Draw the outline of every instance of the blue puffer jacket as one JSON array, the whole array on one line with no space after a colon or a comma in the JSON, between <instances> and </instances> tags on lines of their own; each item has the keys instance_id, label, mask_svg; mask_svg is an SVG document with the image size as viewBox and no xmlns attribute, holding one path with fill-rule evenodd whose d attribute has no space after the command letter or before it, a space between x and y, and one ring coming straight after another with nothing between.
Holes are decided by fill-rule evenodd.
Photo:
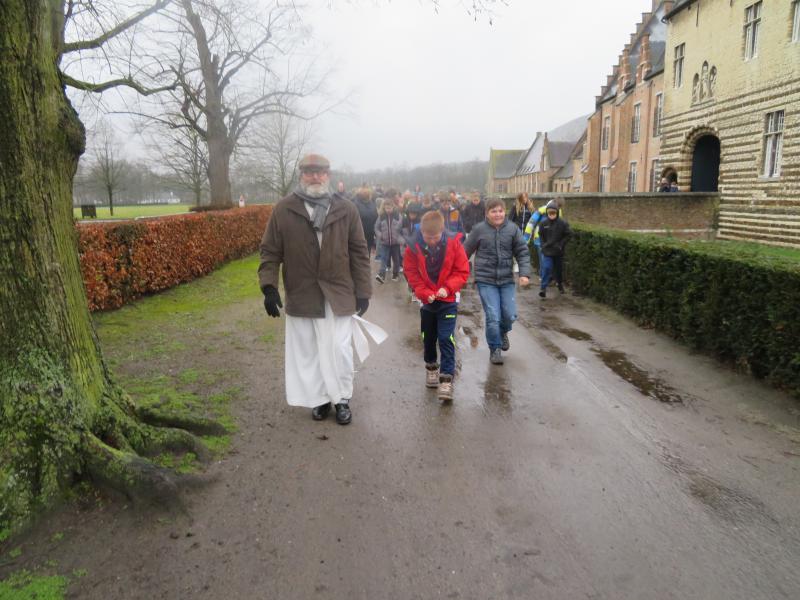
<instances>
[{"instance_id":1,"label":"blue puffer jacket","mask_svg":"<svg viewBox=\"0 0 800 600\"><path fill-rule=\"evenodd\" d=\"M468 257L475 253L474 269L475 281L495 285L503 285L514 282L513 267L513 259L516 258L519 268L519 277L530 277L531 271L529 251L521 230L512 222L507 220L498 229L484 220L473 228L464 245Z\"/></svg>"}]
</instances>

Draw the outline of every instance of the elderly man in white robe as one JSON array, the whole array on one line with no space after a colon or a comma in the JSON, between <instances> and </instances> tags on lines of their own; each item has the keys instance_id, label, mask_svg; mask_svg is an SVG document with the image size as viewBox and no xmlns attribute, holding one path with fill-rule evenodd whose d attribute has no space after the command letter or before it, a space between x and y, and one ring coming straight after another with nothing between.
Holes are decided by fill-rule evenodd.
<instances>
[{"instance_id":1,"label":"elderly man in white robe","mask_svg":"<svg viewBox=\"0 0 800 600\"><path fill-rule=\"evenodd\" d=\"M283 304L278 288L280 271L282 275L286 298L285 373L287 401L289 405L311 408L313 420L324 420L335 405L337 424L349 424L352 418L350 403L353 391L354 365L352 342L354 314L361 315L368 309L371 292L370 262L366 241L358 211L353 203L336 193L331 193L329 180L330 162L320 154L309 154L299 162L300 178L296 190L276 204L261 241L261 261L258 272L266 312L273 317L278 317Z\"/></svg>"}]
</instances>

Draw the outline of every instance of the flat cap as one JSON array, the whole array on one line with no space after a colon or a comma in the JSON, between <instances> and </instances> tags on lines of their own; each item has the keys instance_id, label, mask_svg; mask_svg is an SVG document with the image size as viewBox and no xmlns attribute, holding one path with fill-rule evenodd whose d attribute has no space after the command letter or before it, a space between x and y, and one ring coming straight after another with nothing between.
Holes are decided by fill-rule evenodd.
<instances>
[{"instance_id":1,"label":"flat cap","mask_svg":"<svg viewBox=\"0 0 800 600\"><path fill-rule=\"evenodd\" d=\"M298 168L301 170L330 170L330 163L327 158L319 154L307 154L299 161Z\"/></svg>"}]
</instances>

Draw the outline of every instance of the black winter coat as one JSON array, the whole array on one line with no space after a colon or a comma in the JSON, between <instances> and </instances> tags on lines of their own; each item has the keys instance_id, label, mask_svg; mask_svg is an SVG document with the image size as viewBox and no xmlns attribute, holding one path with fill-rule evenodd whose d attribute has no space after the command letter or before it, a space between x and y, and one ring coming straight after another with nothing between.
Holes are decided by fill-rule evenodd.
<instances>
[{"instance_id":1,"label":"black winter coat","mask_svg":"<svg viewBox=\"0 0 800 600\"><path fill-rule=\"evenodd\" d=\"M378 216L377 208L375 202L371 200L366 202L361 201L360 199L356 198L353 202L358 210L365 236L369 240L374 239L374 232L375 226Z\"/></svg>"},{"instance_id":2,"label":"black winter coat","mask_svg":"<svg viewBox=\"0 0 800 600\"><path fill-rule=\"evenodd\" d=\"M569 224L564 219L558 218L551 220L546 216L539 221L539 235L541 242L541 247L543 255L548 256L563 256L566 244L571 235L571 230Z\"/></svg>"},{"instance_id":3,"label":"black winter coat","mask_svg":"<svg viewBox=\"0 0 800 600\"><path fill-rule=\"evenodd\" d=\"M519 268L519 277L530 277L531 269L529 251L521 230L512 222L507 220L500 228L496 228L485 220L473 227L464 244L468 257L475 253L474 269L475 281L495 285L503 285L514 282L513 267L513 259L516 258Z\"/></svg>"},{"instance_id":4,"label":"black winter coat","mask_svg":"<svg viewBox=\"0 0 800 600\"><path fill-rule=\"evenodd\" d=\"M470 233L474 226L481 222L485 219L485 205L482 200L479 204L475 205L470 202L465 205L461 211L462 217L462 222L466 233Z\"/></svg>"}]
</instances>

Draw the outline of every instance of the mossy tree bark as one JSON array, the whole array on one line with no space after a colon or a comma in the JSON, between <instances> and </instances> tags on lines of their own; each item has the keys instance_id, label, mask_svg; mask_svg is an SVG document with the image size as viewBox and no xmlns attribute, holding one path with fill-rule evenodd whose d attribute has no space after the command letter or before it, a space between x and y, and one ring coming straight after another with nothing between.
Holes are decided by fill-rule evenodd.
<instances>
[{"instance_id":1,"label":"mossy tree bark","mask_svg":"<svg viewBox=\"0 0 800 600\"><path fill-rule=\"evenodd\" d=\"M79 265L72 213L72 180L85 143L85 130L65 93L59 66L63 46L64 0L3 0L0 4L0 224L0 444L0 525L20 520L51 499L78 473L93 475L131 494L138 490L164 491L168 477L138 457L153 448L180 445L193 448L198 441L181 430L158 430L144 425L136 418L134 405L112 380L102 358L88 310Z\"/></svg>"}]
</instances>

